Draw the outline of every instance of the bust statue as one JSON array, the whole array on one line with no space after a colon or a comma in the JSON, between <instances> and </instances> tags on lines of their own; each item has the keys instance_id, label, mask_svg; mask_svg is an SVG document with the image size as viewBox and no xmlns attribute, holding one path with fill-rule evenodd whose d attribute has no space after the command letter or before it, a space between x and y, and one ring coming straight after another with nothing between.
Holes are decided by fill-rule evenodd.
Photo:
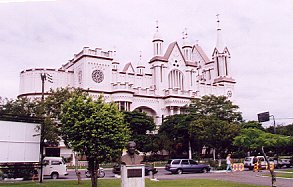
<instances>
[{"instance_id":1,"label":"bust statue","mask_svg":"<svg viewBox=\"0 0 293 187\"><path fill-rule=\"evenodd\" d=\"M122 156L121 157L121 164L128 165L136 165L141 164L142 160L143 162L143 158L142 156L135 153L136 147L136 143L134 141L130 141L130 143L129 141L126 147L127 149L127 154L126 154Z\"/></svg>"}]
</instances>

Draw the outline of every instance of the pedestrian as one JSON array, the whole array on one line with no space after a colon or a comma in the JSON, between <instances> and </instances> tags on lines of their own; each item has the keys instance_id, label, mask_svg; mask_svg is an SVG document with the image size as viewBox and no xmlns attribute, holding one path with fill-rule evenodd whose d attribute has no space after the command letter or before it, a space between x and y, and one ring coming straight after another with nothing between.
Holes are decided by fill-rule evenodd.
<instances>
[{"instance_id":1,"label":"pedestrian","mask_svg":"<svg viewBox=\"0 0 293 187\"><path fill-rule=\"evenodd\" d=\"M258 163L258 158L255 156L254 155L253 162L254 165L253 172L260 170L259 169L258 166L259 168Z\"/></svg>"},{"instance_id":2,"label":"pedestrian","mask_svg":"<svg viewBox=\"0 0 293 187\"><path fill-rule=\"evenodd\" d=\"M227 173L230 169L230 172L232 172L231 161L231 154L228 154L226 158L226 162L227 166L226 171Z\"/></svg>"},{"instance_id":3,"label":"pedestrian","mask_svg":"<svg viewBox=\"0 0 293 187\"><path fill-rule=\"evenodd\" d=\"M32 178L32 182L36 181L35 180L35 179L39 179L38 172L39 171L35 168L34 167Z\"/></svg>"}]
</instances>

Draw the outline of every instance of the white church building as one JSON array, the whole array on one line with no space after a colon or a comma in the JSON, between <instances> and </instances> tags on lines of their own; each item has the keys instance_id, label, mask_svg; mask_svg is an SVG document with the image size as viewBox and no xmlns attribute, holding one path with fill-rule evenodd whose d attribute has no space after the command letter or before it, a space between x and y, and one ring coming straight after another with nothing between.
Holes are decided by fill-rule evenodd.
<instances>
[{"instance_id":1,"label":"white church building","mask_svg":"<svg viewBox=\"0 0 293 187\"><path fill-rule=\"evenodd\" d=\"M233 101L235 80L233 78L231 72L231 57L228 49L221 40L221 31L218 20L217 39L213 52L209 58L200 45L190 43L186 33L181 46L177 41L169 44L165 44L157 25L157 28L152 41L153 45L153 56L146 62L135 63L131 62L122 67L123 63L118 61L115 56L116 51L104 51L100 48L92 49L85 47L67 63L56 69L42 68L36 68L24 70L20 74L20 90L19 97L25 96L30 97L41 97L42 91L42 84L40 75L45 73L49 81L45 82L45 95L51 88L54 89L61 87L79 87L86 91L95 98L102 93L106 102L116 102L121 110L131 111L137 109L145 112L154 117L156 124L160 125L163 118L167 116L180 113L185 105L190 103L192 98L197 98L202 96L211 94L218 95L226 95Z\"/></svg>"}]
</instances>

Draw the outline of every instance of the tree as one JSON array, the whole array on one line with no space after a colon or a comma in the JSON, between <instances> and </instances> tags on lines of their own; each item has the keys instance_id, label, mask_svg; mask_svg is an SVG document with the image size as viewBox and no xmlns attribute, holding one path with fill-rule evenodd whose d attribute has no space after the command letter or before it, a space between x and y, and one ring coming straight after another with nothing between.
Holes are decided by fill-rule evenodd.
<instances>
[{"instance_id":1,"label":"tree","mask_svg":"<svg viewBox=\"0 0 293 187\"><path fill-rule=\"evenodd\" d=\"M161 125L159 130L159 134L161 137L161 139L165 139L163 143L164 149L169 151L170 154L171 152L171 156L176 156L174 157L182 156L183 154L188 152L189 134L189 130L188 115L184 114L177 114L175 115L166 117ZM165 138L167 137L168 139Z\"/></svg>"},{"instance_id":2,"label":"tree","mask_svg":"<svg viewBox=\"0 0 293 187\"><path fill-rule=\"evenodd\" d=\"M293 136L293 124L288 124L290 125L281 126L283 125L278 125L276 128L276 133L278 134L290 136ZM267 132L274 133L274 126L271 126L265 130L267 130Z\"/></svg>"},{"instance_id":3,"label":"tree","mask_svg":"<svg viewBox=\"0 0 293 187\"><path fill-rule=\"evenodd\" d=\"M109 161L121 155L122 150L129 138L129 130L127 124L124 122L123 115L118 109L116 104L112 103L105 103L100 96L95 102L90 96L83 94L73 94L71 98L63 104L62 108L61 121L62 122L61 131L62 137L66 145L76 151L86 156L88 163L93 187L97 187L97 169L99 168L99 164L103 162Z\"/></svg>"},{"instance_id":4,"label":"tree","mask_svg":"<svg viewBox=\"0 0 293 187\"><path fill-rule=\"evenodd\" d=\"M240 133L241 134L234 138L233 144L242 148L248 151L260 151L262 147L262 146L272 150L273 152L276 147L287 146L292 142L292 138L286 136L275 134L267 133L261 130L253 128L249 128L245 129L242 129Z\"/></svg>"},{"instance_id":5,"label":"tree","mask_svg":"<svg viewBox=\"0 0 293 187\"><path fill-rule=\"evenodd\" d=\"M258 129L264 131L266 130L262 127L262 124L257 121L249 121L247 122L242 122L241 124L241 128L245 129L248 128L253 128Z\"/></svg>"},{"instance_id":6,"label":"tree","mask_svg":"<svg viewBox=\"0 0 293 187\"><path fill-rule=\"evenodd\" d=\"M11 116L16 118L21 117L23 118L28 117L38 117L38 115L40 112L39 102L37 99L33 99L33 100L26 97L22 97L14 100L12 99L8 99L6 98L1 100L0 113L2 115L11 115Z\"/></svg>"},{"instance_id":7,"label":"tree","mask_svg":"<svg viewBox=\"0 0 293 187\"><path fill-rule=\"evenodd\" d=\"M226 151L230 149L231 150L234 137L235 137L239 134L240 126L236 124L221 120L217 119L207 118L200 118L202 119L195 120L190 124L190 128L189 131L192 136L192 138L199 146L197 147L201 148L205 146L212 148L219 151L219 152L223 154Z\"/></svg>"},{"instance_id":8,"label":"tree","mask_svg":"<svg viewBox=\"0 0 293 187\"><path fill-rule=\"evenodd\" d=\"M207 95L200 98L193 99L191 104L187 106L188 121L192 121L190 124L189 131L191 138L197 145L192 147L198 147L198 151L200 151L203 145L209 146L222 152L232 148L232 141L235 136L237 136L240 129L239 125L242 121L242 117L241 112L238 111L239 107L231 102L226 96L221 96Z\"/></svg>"},{"instance_id":9,"label":"tree","mask_svg":"<svg viewBox=\"0 0 293 187\"><path fill-rule=\"evenodd\" d=\"M83 91L79 88L71 88L68 87L64 88L58 88L55 90L51 89L48 96L47 96L42 104L43 114L45 121L44 119L44 124L43 126L44 130L43 139L47 139L46 146L57 146L61 140L60 137L61 134L60 129L62 125L60 122L61 120L62 107L63 103L71 98L73 94L82 95L88 95L88 93Z\"/></svg>"},{"instance_id":10,"label":"tree","mask_svg":"<svg viewBox=\"0 0 293 187\"><path fill-rule=\"evenodd\" d=\"M206 95L200 98L193 99L191 104L187 107L187 111L192 118L193 116L193 119L205 118L209 117L210 118L221 120L229 122L239 123L242 121L242 117L241 112L238 111L239 107L235 105L225 96Z\"/></svg>"},{"instance_id":11,"label":"tree","mask_svg":"<svg viewBox=\"0 0 293 187\"><path fill-rule=\"evenodd\" d=\"M130 135L131 135L130 139L136 142L137 146L137 149L142 152L149 152L153 150L152 142L152 138L154 138L147 134L145 134L149 131L151 131L155 130L156 124L155 126L154 120L151 116L147 116L147 114L136 110L130 112L128 111L124 111L124 116L125 122L129 124L130 130Z\"/></svg>"}]
</instances>

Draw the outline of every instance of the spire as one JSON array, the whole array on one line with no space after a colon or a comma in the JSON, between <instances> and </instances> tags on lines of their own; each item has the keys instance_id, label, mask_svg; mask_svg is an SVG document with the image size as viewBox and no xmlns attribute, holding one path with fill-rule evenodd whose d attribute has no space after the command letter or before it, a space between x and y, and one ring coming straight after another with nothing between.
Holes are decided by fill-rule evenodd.
<instances>
[{"instance_id":1,"label":"spire","mask_svg":"<svg viewBox=\"0 0 293 187\"><path fill-rule=\"evenodd\" d=\"M153 42L157 40L162 41L163 41L162 37L159 31L159 27L158 20L156 20L156 33L155 33L153 38Z\"/></svg>"},{"instance_id":2,"label":"spire","mask_svg":"<svg viewBox=\"0 0 293 187\"><path fill-rule=\"evenodd\" d=\"M223 39L221 33L220 23L219 16L220 14L215 15L217 16L217 39L216 48L219 52L223 52L224 50L224 46L225 48L223 41Z\"/></svg>"},{"instance_id":3,"label":"spire","mask_svg":"<svg viewBox=\"0 0 293 187\"><path fill-rule=\"evenodd\" d=\"M163 45L163 40L161 34L159 32L159 28L158 21L156 21L156 33L154 35L152 43L153 42L154 49L153 47L154 51L154 56L160 56L162 55Z\"/></svg>"},{"instance_id":4,"label":"spire","mask_svg":"<svg viewBox=\"0 0 293 187\"><path fill-rule=\"evenodd\" d=\"M143 73L144 75L144 70L145 66L142 65L142 51L139 51L139 59L136 69L137 67L137 73L142 75Z\"/></svg>"},{"instance_id":5,"label":"spire","mask_svg":"<svg viewBox=\"0 0 293 187\"><path fill-rule=\"evenodd\" d=\"M187 28L184 28L186 29L182 32L183 36L182 38L183 40L183 48L186 47L192 47L191 43L188 37Z\"/></svg>"},{"instance_id":6,"label":"spire","mask_svg":"<svg viewBox=\"0 0 293 187\"><path fill-rule=\"evenodd\" d=\"M142 66L142 51L140 49L139 54L138 68L140 66Z\"/></svg>"}]
</instances>

